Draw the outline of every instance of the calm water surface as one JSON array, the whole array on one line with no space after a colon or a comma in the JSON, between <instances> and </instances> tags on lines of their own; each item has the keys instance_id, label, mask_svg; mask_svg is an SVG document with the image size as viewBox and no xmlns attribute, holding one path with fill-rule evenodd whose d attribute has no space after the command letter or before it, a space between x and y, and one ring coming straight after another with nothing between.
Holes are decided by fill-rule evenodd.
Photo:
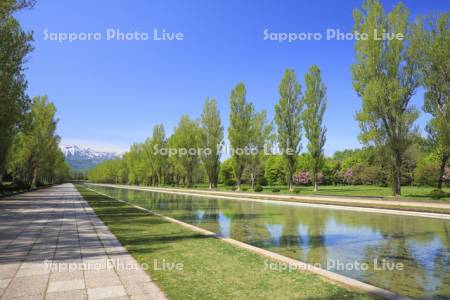
<instances>
[{"instance_id":1,"label":"calm water surface","mask_svg":"<svg viewBox=\"0 0 450 300\"><path fill-rule=\"evenodd\" d=\"M178 195L89 185L89 187L117 199L121 199L157 212L206 229L298 260L319 265L323 268L353 278L411 297L423 299L450 299L450 221L436 219L330 209L264 203Z\"/></svg>"}]
</instances>

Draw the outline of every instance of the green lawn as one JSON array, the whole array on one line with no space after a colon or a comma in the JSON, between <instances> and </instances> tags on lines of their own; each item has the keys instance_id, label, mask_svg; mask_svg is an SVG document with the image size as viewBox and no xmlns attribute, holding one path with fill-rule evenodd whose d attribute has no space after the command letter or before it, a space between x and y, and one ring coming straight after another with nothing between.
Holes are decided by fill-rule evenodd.
<instances>
[{"instance_id":1,"label":"green lawn","mask_svg":"<svg viewBox=\"0 0 450 300\"><path fill-rule=\"evenodd\" d=\"M391 192L390 188L370 185L339 185L337 186L327 185L325 186L320 186L318 192L314 192L312 186L298 186L297 189L299 192L295 194L302 195L329 195L342 196L381 197L392 200ZM434 188L430 187L403 186L401 199L410 200L433 200L429 195ZM265 186L263 192L266 193L273 193L272 189L276 188L281 191L275 194L294 194L288 191L287 186ZM450 201L450 188L444 188L443 190L449 195L439 200ZM220 185L217 190L226 191L231 191L232 187ZM197 184L194 188L207 189L209 185L203 184ZM242 185L243 189L252 192L251 188L247 185Z\"/></svg>"},{"instance_id":2,"label":"green lawn","mask_svg":"<svg viewBox=\"0 0 450 300\"><path fill-rule=\"evenodd\" d=\"M81 194L120 241L135 258L139 263L147 263L150 267L148 271L152 278L170 299L373 299L372 296L358 293L329 282L316 275L296 270L290 272L286 270L281 271L265 270L266 264L272 262L261 256L210 237L206 237L176 224L170 223L157 216L155 216L88 190L80 186L76 186ZM164 262L184 264L182 270L173 270L169 271L155 270L154 265L156 259L158 263Z\"/></svg>"}]
</instances>

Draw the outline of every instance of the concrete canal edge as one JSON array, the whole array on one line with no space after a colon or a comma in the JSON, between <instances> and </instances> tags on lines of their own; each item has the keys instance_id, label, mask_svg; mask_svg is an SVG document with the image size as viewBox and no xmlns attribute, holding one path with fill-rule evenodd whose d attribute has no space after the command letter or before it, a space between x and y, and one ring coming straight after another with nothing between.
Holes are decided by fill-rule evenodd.
<instances>
[{"instance_id":1,"label":"concrete canal edge","mask_svg":"<svg viewBox=\"0 0 450 300\"><path fill-rule=\"evenodd\" d=\"M123 200L117 199L105 194L89 188L86 189L114 200L119 201L125 204L159 217L171 223L177 224L194 231L207 236L219 239L225 242L269 258L279 262L287 264L292 267L292 269L309 272L320 276L325 279L356 290L379 297L391 300L407 300L411 298L399 295L393 292L365 283L361 281L344 276L312 265L307 263L284 256L258 247L253 246L231 238L227 238L210 231L204 229L178 220L170 217L165 216L150 210Z\"/></svg>"}]
</instances>

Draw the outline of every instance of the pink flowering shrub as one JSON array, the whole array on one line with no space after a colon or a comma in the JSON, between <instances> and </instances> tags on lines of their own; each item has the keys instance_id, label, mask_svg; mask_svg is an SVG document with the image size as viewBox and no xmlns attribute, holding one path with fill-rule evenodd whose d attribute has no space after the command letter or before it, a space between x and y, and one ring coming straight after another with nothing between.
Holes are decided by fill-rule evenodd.
<instances>
[{"instance_id":1,"label":"pink flowering shrub","mask_svg":"<svg viewBox=\"0 0 450 300\"><path fill-rule=\"evenodd\" d=\"M343 175L343 179L344 183L351 184L353 183L353 172L352 168L349 168Z\"/></svg>"},{"instance_id":2,"label":"pink flowering shrub","mask_svg":"<svg viewBox=\"0 0 450 300\"><path fill-rule=\"evenodd\" d=\"M294 184L305 185L309 184L311 182L311 178L310 177L309 172L305 171L301 171L299 172L293 176L293 178Z\"/></svg>"}]
</instances>

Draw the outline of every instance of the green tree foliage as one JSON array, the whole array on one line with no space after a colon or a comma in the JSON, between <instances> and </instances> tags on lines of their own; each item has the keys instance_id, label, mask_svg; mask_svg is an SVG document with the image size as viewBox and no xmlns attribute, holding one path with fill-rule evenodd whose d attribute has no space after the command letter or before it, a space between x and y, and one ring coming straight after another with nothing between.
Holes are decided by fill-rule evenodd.
<instances>
[{"instance_id":1,"label":"green tree foliage","mask_svg":"<svg viewBox=\"0 0 450 300\"><path fill-rule=\"evenodd\" d=\"M143 147L145 154L146 159L145 160L148 164L150 180L153 185L157 185L164 184L164 173L166 168L167 162L167 156L162 154L159 150L167 147L167 141L165 136L165 132L163 124L158 125L154 126L153 131L151 138L147 139L144 144Z\"/></svg>"},{"instance_id":2,"label":"green tree foliage","mask_svg":"<svg viewBox=\"0 0 450 300\"><path fill-rule=\"evenodd\" d=\"M220 113L217 107L217 101L214 99L207 99L205 101L201 118L202 138L202 145L204 149L208 149L211 152L203 153L202 159L208 179L210 189L217 187L220 168L220 161L221 149L223 145L224 129L221 123Z\"/></svg>"},{"instance_id":3,"label":"green tree foliage","mask_svg":"<svg viewBox=\"0 0 450 300\"><path fill-rule=\"evenodd\" d=\"M286 184L286 169L284 157L280 155L272 155L265 159L264 170L264 175L267 181L268 185L281 185Z\"/></svg>"},{"instance_id":4,"label":"green tree foliage","mask_svg":"<svg viewBox=\"0 0 450 300\"><path fill-rule=\"evenodd\" d=\"M122 183L126 183L128 174L127 175L127 170L125 160L118 159L111 160L105 161L99 164L93 169L89 171L89 180L96 182L103 183L111 183L115 184Z\"/></svg>"},{"instance_id":5,"label":"green tree foliage","mask_svg":"<svg viewBox=\"0 0 450 300\"><path fill-rule=\"evenodd\" d=\"M275 107L275 120L277 127L277 135L278 145L286 162L286 171L289 190L293 191L293 175L295 171L296 158L300 150L301 132L302 104L300 99L301 87L296 78L295 71L290 69L286 70L279 86L280 99L278 103Z\"/></svg>"},{"instance_id":6,"label":"green tree foliage","mask_svg":"<svg viewBox=\"0 0 450 300\"><path fill-rule=\"evenodd\" d=\"M368 38L357 40L355 44L357 63L352 66L353 86L362 100L362 108L355 117L359 121L362 132L360 136L361 141L365 143L373 143L384 146L387 150L391 159L392 177L392 190L394 195L401 195L401 181L403 156L411 142L414 122L418 116L418 111L410 105L411 97L419 84L417 50L414 43L410 43L410 34L408 22L408 11L402 4L398 4L386 15L379 0L367 0L363 5L363 9L354 11L355 26L354 30L362 34L367 34ZM395 34L402 34L404 38L384 39L379 38L380 33Z\"/></svg>"},{"instance_id":7,"label":"green tree foliage","mask_svg":"<svg viewBox=\"0 0 450 300\"><path fill-rule=\"evenodd\" d=\"M438 177L440 170L440 163L434 158L434 153L430 153L430 154L423 157L419 160L413 174L414 178L414 184L421 186L435 186L438 182Z\"/></svg>"},{"instance_id":8,"label":"green tree foliage","mask_svg":"<svg viewBox=\"0 0 450 300\"><path fill-rule=\"evenodd\" d=\"M449 19L450 13L445 13L436 19L430 18L424 24L420 22L414 26L414 33L415 41L421 50L420 68L423 75L423 84L426 90L425 95L424 111L430 114L432 117L428 123L426 128L436 154L439 160L439 170L437 182L437 187L441 190L443 181L444 171L450 156L450 102L449 97L450 77L449 73L450 67L450 40Z\"/></svg>"},{"instance_id":9,"label":"green tree foliage","mask_svg":"<svg viewBox=\"0 0 450 300\"><path fill-rule=\"evenodd\" d=\"M308 171L313 163L312 159L313 160L312 156L308 153L302 153L297 157L296 164L296 171Z\"/></svg>"},{"instance_id":10,"label":"green tree foliage","mask_svg":"<svg viewBox=\"0 0 450 300\"><path fill-rule=\"evenodd\" d=\"M273 138L272 131L273 133L273 125L267 121L267 114L265 110L263 111L256 113L252 116L251 125L251 135L249 145L250 154L248 158L248 162L247 167L249 172L251 185L252 189L254 189L256 184L256 180L259 178L263 171L263 166L262 164L264 156L269 153L265 153L270 150L272 144Z\"/></svg>"},{"instance_id":11,"label":"green tree foliage","mask_svg":"<svg viewBox=\"0 0 450 300\"><path fill-rule=\"evenodd\" d=\"M308 73L305 75L306 89L305 95L303 99L305 107L305 110L303 114L303 122L305 135L309 142L307 147L312 159L312 163L310 169L314 186L314 191L318 191L318 185L317 176L322 168L324 161L323 147L325 143L326 137L325 139L326 128L322 126L324 113L326 108L326 88L321 79L320 69L316 66L311 66Z\"/></svg>"},{"instance_id":12,"label":"green tree foliage","mask_svg":"<svg viewBox=\"0 0 450 300\"><path fill-rule=\"evenodd\" d=\"M26 111L28 110L30 102L26 92L27 83L24 74L24 65L26 56L32 51L31 40L32 42L32 34L24 32L17 20L11 15L21 9L33 6L34 1L2 0L0 3L0 108L0 184L5 170L7 156L15 135Z\"/></svg>"},{"instance_id":13,"label":"green tree foliage","mask_svg":"<svg viewBox=\"0 0 450 300\"><path fill-rule=\"evenodd\" d=\"M197 149L201 148L202 142L202 131L198 123L198 122L192 120L186 115L181 117L178 127L175 128L174 133L169 140L169 148L177 149L178 155L173 157L173 162L187 186L190 187L193 185L195 172L200 163L200 156ZM184 153L180 151L186 151Z\"/></svg>"},{"instance_id":14,"label":"green tree foliage","mask_svg":"<svg viewBox=\"0 0 450 300\"><path fill-rule=\"evenodd\" d=\"M253 105L246 100L246 89L244 83L239 83L232 91L230 95L230 124L228 128L228 137L231 145L233 166L234 175L238 191L240 190L242 175L246 166L248 158L248 151L252 133L252 120L254 113Z\"/></svg>"},{"instance_id":15,"label":"green tree foliage","mask_svg":"<svg viewBox=\"0 0 450 300\"><path fill-rule=\"evenodd\" d=\"M12 175L15 181L21 182L25 184L29 187L46 183L58 182L68 177L68 167L64 161L64 157L58 146L60 137L55 134L57 123L55 117L56 109L54 105L47 101L47 97L37 97L33 99L33 104L31 110L25 117L26 123L15 137L8 159L8 170Z\"/></svg>"},{"instance_id":16,"label":"green tree foliage","mask_svg":"<svg viewBox=\"0 0 450 300\"><path fill-rule=\"evenodd\" d=\"M2 0L0 3L0 19L2 20L9 17L14 13L22 9L27 8L33 7L36 1L34 0Z\"/></svg>"},{"instance_id":17,"label":"green tree foliage","mask_svg":"<svg viewBox=\"0 0 450 300\"><path fill-rule=\"evenodd\" d=\"M232 158L230 158L221 163L220 170L219 181L224 184L228 186L233 186L236 181L234 177L233 167L233 163Z\"/></svg>"},{"instance_id":18,"label":"green tree foliage","mask_svg":"<svg viewBox=\"0 0 450 300\"><path fill-rule=\"evenodd\" d=\"M149 163L146 161L144 151L143 144L139 143L136 143L131 146L129 151L124 155L124 159L126 163L128 170L128 180L127 180L129 184L137 185L144 184L149 184L148 178L151 176L150 167ZM95 181L92 176L91 173L89 179ZM98 171L101 172L101 170Z\"/></svg>"}]
</instances>

